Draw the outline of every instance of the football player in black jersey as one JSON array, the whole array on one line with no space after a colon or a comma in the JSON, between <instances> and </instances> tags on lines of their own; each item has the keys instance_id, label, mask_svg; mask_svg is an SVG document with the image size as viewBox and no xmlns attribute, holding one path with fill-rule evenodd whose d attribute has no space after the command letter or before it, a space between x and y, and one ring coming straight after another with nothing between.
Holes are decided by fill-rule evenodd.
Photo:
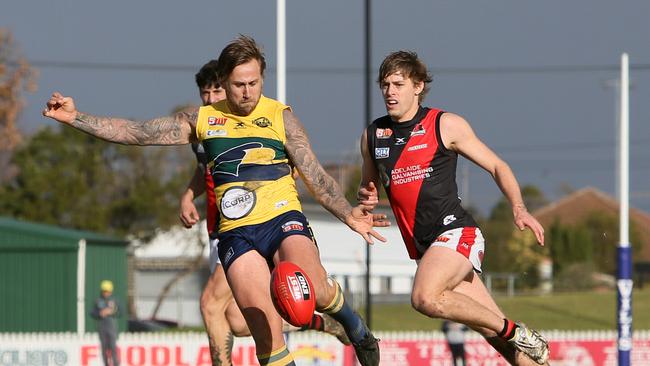
<instances>
[{"instance_id":1,"label":"football player in black jersey","mask_svg":"<svg viewBox=\"0 0 650 366\"><path fill-rule=\"evenodd\" d=\"M549 353L547 341L536 331L507 318L495 303L479 276L484 250L484 240L480 230L470 214L461 207L455 177L458 153L490 173L498 186L511 204L515 224L520 230L531 229L540 245L544 245L544 230L538 221L526 210L516 178L509 166L477 137L466 120L458 115L420 105L432 80L426 66L414 52L398 51L387 56L380 67L378 80L388 114L374 121L363 133L360 146L363 158L362 179L359 194L360 203L372 206L378 203L376 187L380 184L385 188L410 257L418 262L411 299L414 308L427 316L446 319L465 324L483 335L493 347L510 362L517 365L546 364Z\"/></svg>"}]
</instances>

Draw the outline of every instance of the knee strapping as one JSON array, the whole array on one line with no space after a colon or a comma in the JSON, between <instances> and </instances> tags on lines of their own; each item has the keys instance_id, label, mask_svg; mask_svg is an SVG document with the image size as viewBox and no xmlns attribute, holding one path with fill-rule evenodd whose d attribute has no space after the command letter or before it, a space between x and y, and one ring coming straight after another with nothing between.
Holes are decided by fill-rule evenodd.
<instances>
[{"instance_id":1,"label":"knee strapping","mask_svg":"<svg viewBox=\"0 0 650 366\"><path fill-rule=\"evenodd\" d=\"M268 354L258 354L257 357L259 362L261 366L295 366L293 358L286 345L285 345L278 349Z\"/></svg>"},{"instance_id":2,"label":"knee strapping","mask_svg":"<svg viewBox=\"0 0 650 366\"><path fill-rule=\"evenodd\" d=\"M343 293L339 284L337 281L330 277L329 276L328 282L332 283L335 287L335 294L333 298L329 304L322 309L317 309L319 312L331 314L340 311L343 306L344 302L344 298Z\"/></svg>"}]
</instances>

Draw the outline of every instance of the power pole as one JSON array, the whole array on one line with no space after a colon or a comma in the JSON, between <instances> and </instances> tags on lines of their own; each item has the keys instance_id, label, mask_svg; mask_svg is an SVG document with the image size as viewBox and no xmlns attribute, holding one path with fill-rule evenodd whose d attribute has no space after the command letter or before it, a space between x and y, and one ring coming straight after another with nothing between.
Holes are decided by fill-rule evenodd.
<instances>
[{"instance_id":1,"label":"power pole","mask_svg":"<svg viewBox=\"0 0 650 366\"><path fill-rule=\"evenodd\" d=\"M365 51L364 55L365 61L365 71L364 85L365 95L365 113L364 130L371 121L371 88L372 78L371 74L372 70L371 65L371 0L365 0L365 19L364 23L365 27ZM370 245L366 244L366 271L365 282L366 300L365 319L369 328L372 328L372 319L371 315L372 303L372 298L370 289L371 267L371 254Z\"/></svg>"}]
</instances>

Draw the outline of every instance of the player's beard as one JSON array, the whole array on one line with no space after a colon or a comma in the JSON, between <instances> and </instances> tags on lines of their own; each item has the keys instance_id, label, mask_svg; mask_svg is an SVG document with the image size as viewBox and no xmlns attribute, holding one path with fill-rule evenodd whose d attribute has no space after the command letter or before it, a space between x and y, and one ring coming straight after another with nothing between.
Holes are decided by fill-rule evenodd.
<instances>
[{"instance_id":1,"label":"player's beard","mask_svg":"<svg viewBox=\"0 0 650 366\"><path fill-rule=\"evenodd\" d=\"M248 100L239 102L232 106L231 106L229 102L229 106L232 112L236 115L242 116L246 116L252 113L256 106L259 101L258 97L257 100L249 99Z\"/></svg>"}]
</instances>

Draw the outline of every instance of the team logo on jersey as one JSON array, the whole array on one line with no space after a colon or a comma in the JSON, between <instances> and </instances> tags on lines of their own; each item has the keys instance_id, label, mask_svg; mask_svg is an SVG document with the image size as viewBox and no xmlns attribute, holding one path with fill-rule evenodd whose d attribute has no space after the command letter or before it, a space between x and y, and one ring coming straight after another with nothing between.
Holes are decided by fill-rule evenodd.
<instances>
[{"instance_id":1,"label":"team logo on jersey","mask_svg":"<svg viewBox=\"0 0 650 366\"><path fill-rule=\"evenodd\" d=\"M406 137L397 137L396 136L394 145L402 145L406 144Z\"/></svg>"},{"instance_id":2,"label":"team logo on jersey","mask_svg":"<svg viewBox=\"0 0 650 366\"><path fill-rule=\"evenodd\" d=\"M378 128L376 131L376 138L381 139L385 139L390 138L391 135L392 137L393 132L390 128L382 129L383 128Z\"/></svg>"},{"instance_id":3,"label":"team logo on jersey","mask_svg":"<svg viewBox=\"0 0 650 366\"><path fill-rule=\"evenodd\" d=\"M227 136L227 131L225 130L220 129L218 130L209 130L206 132L207 136Z\"/></svg>"},{"instance_id":4,"label":"team logo on jersey","mask_svg":"<svg viewBox=\"0 0 650 366\"><path fill-rule=\"evenodd\" d=\"M304 229L303 225L301 222L297 221L293 220L295 221L290 221L283 224L282 227L283 232L296 231L303 231Z\"/></svg>"},{"instance_id":5,"label":"team logo on jersey","mask_svg":"<svg viewBox=\"0 0 650 366\"><path fill-rule=\"evenodd\" d=\"M457 218L453 214L451 215L447 215L443 220L443 225L448 225L455 221Z\"/></svg>"},{"instance_id":6,"label":"team logo on jersey","mask_svg":"<svg viewBox=\"0 0 650 366\"><path fill-rule=\"evenodd\" d=\"M244 217L250 213L255 206L256 200L256 195L254 191L250 191L243 187L231 187L225 191L222 197L220 207L222 215L226 218L232 220L238 219Z\"/></svg>"},{"instance_id":7,"label":"team logo on jersey","mask_svg":"<svg viewBox=\"0 0 650 366\"><path fill-rule=\"evenodd\" d=\"M211 163L211 174L225 174L235 176L239 176L239 168L248 155L252 156L248 159L253 161L256 159L263 160L270 160L275 154L272 149L264 148L263 144L259 142L249 142L234 147L221 153L215 157Z\"/></svg>"},{"instance_id":8,"label":"team logo on jersey","mask_svg":"<svg viewBox=\"0 0 650 366\"><path fill-rule=\"evenodd\" d=\"M225 125L226 121L227 123L227 118L223 117L217 117L211 116L209 117L208 118L208 125L214 126L215 125Z\"/></svg>"},{"instance_id":9,"label":"team logo on jersey","mask_svg":"<svg viewBox=\"0 0 650 366\"><path fill-rule=\"evenodd\" d=\"M429 145L425 143L423 144L415 145L408 148L407 151L414 151L427 148L428 146Z\"/></svg>"},{"instance_id":10,"label":"team logo on jersey","mask_svg":"<svg viewBox=\"0 0 650 366\"><path fill-rule=\"evenodd\" d=\"M261 117L254 120L253 123L259 127L266 128L264 127L268 127L272 125L271 121L265 117Z\"/></svg>"},{"instance_id":11,"label":"team logo on jersey","mask_svg":"<svg viewBox=\"0 0 650 366\"><path fill-rule=\"evenodd\" d=\"M377 159L381 159L388 158L389 156L389 148L387 147L383 147L381 148L375 148L375 158Z\"/></svg>"},{"instance_id":12,"label":"team logo on jersey","mask_svg":"<svg viewBox=\"0 0 650 366\"><path fill-rule=\"evenodd\" d=\"M411 132L410 135L411 137L414 136L424 135L426 133L426 129L423 127L421 123L418 123Z\"/></svg>"}]
</instances>

